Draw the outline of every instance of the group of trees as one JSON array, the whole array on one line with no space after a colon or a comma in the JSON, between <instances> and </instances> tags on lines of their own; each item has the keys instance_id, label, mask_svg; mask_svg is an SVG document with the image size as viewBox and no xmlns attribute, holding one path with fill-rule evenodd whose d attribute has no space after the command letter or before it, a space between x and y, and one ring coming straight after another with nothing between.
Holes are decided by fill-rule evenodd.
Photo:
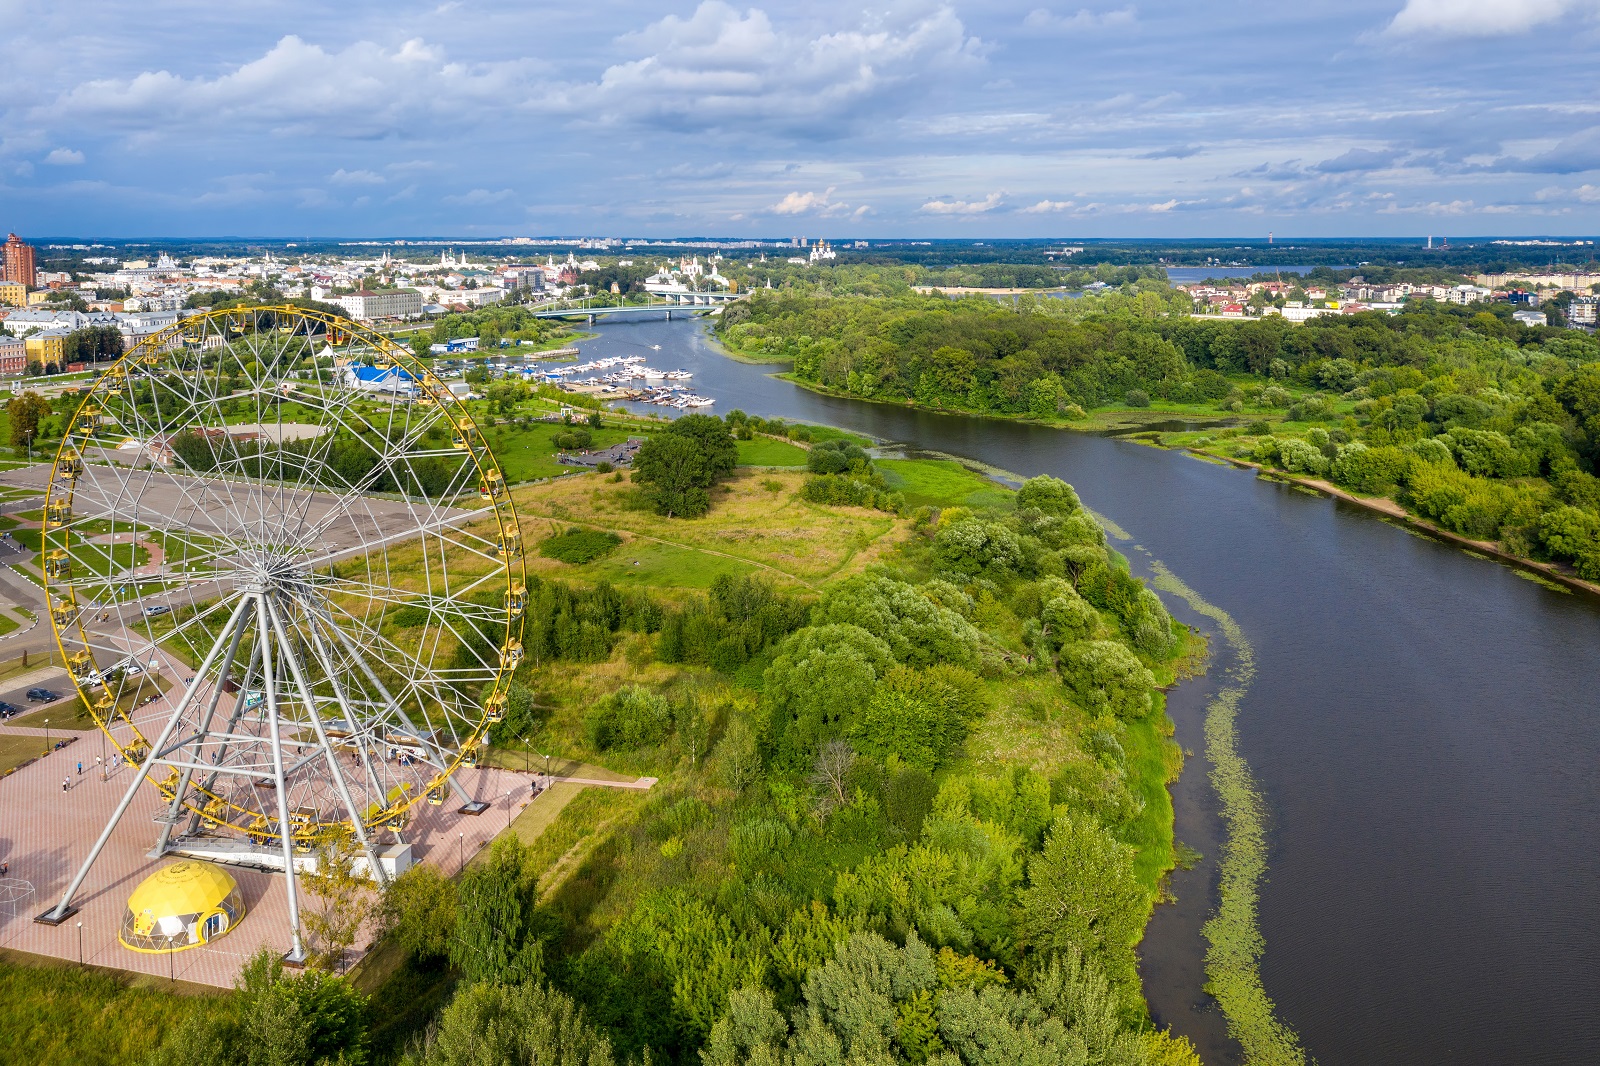
<instances>
[{"instance_id":1,"label":"group of trees","mask_svg":"<svg viewBox=\"0 0 1600 1066\"><path fill-rule=\"evenodd\" d=\"M696 517L706 513L711 505L710 489L733 472L738 460L737 444L727 424L721 419L711 415L691 414L677 419L653 435L641 446L634 459L634 481L644 486L644 493L658 514L668 517Z\"/></svg>"},{"instance_id":2,"label":"group of trees","mask_svg":"<svg viewBox=\"0 0 1600 1066\"><path fill-rule=\"evenodd\" d=\"M419 864L380 895L377 930L409 957L399 989L434 988L442 1009L385 1003L411 1020L401 1032L341 979L318 973L289 977L258 961L233 997L180 1025L151 1061L351 1065L399 1054L413 1066L537 1062L582 1066L645 1062L789 1066L1013 1063L1198 1066L1189 1045L1151 1027L1143 1009L1134 953L1157 888L1135 859L1152 835L1143 796L1151 766L1167 764L1152 716L1153 667L1175 653L1174 630L1158 600L1129 574L1067 484L1043 477L1024 484L1012 507L924 512L897 560L826 586L817 598L796 599L752 578L720 578L709 590L666 607L643 596L532 579L525 644L566 660L609 657L617 633L632 629L630 682L584 703L579 742L589 751L673 769L562 887L539 883L548 862L507 833L454 880ZM1053 724L1046 766L964 759L964 746L992 713L997 693L1010 705L1027 692ZM492 738L501 746L542 727L532 688L571 674L530 653ZM400 630L421 620L421 608L398 606L384 624Z\"/></svg>"},{"instance_id":3,"label":"group of trees","mask_svg":"<svg viewBox=\"0 0 1600 1066\"><path fill-rule=\"evenodd\" d=\"M628 833L628 870L606 895L607 929L576 954L546 952L549 976L609 1035L614 1052L701 1063L913 1063L1066 1062L1193 1063L1192 1051L1142 1023L1134 951L1154 896L1135 868L1148 814L1137 762L1152 712L1153 666L1175 653L1175 634L1165 610L1112 552L1068 485L1045 477L1024 485L1013 510L950 510L925 522L904 567L869 571L828 586L801 627L781 635L795 616L758 585L723 581L705 601L669 615L653 647L656 657L681 662L692 645L727 669L752 645L767 644L759 696L709 709L694 689L674 695L632 684L597 702L584 719L595 749L711 750L703 771L664 793ZM986 719L995 687L1042 675L1054 678L1059 701L1083 722L1078 750L1049 775L1019 766L978 767L958 761L966 737ZM737 630L766 616L762 638L744 640Z\"/></svg>"},{"instance_id":4,"label":"group of trees","mask_svg":"<svg viewBox=\"0 0 1600 1066\"><path fill-rule=\"evenodd\" d=\"M1592 474L1600 460L1600 341L1581 332L1516 324L1507 305L1459 307L1418 301L1399 314L1329 315L1295 325L1276 315L1241 323L1190 318L1182 296L1147 291L1068 301L1034 301L1018 308L981 298L836 299L795 292L762 292L718 325L733 346L794 358L795 375L830 389L871 397L1048 419L1077 419L1085 409L1104 404L1148 405L1152 399L1197 405L1255 421L1218 436L1247 438L1232 453L1297 473L1326 477L1362 493L1393 494L1415 512L1457 533L1500 542L1518 554L1569 562L1584 576L1600 580L1600 490Z\"/></svg>"},{"instance_id":5,"label":"group of trees","mask_svg":"<svg viewBox=\"0 0 1600 1066\"><path fill-rule=\"evenodd\" d=\"M807 458L807 468L811 474L801 487L802 498L815 503L861 506L897 512L905 508L904 494L888 490L884 477L874 468L866 450L844 437L818 442L810 451Z\"/></svg>"}]
</instances>

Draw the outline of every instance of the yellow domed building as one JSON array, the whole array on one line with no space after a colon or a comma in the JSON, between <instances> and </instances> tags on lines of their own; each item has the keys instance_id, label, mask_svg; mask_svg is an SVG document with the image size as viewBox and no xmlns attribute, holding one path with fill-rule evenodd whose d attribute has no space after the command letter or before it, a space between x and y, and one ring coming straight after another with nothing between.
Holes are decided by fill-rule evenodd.
<instances>
[{"instance_id":1,"label":"yellow domed building","mask_svg":"<svg viewBox=\"0 0 1600 1066\"><path fill-rule=\"evenodd\" d=\"M130 950L147 953L163 953L183 950L209 943L230 931L245 914L244 902L236 880L229 873L215 864L187 859L161 869L142 882L131 895L118 938Z\"/></svg>"}]
</instances>

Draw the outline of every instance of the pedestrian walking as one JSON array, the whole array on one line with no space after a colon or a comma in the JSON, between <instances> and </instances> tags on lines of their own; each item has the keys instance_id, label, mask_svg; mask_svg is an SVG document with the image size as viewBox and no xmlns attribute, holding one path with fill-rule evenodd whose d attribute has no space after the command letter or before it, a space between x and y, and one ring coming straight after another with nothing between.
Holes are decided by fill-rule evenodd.
<instances>
[{"instance_id":1,"label":"pedestrian walking","mask_svg":"<svg viewBox=\"0 0 1600 1066\"><path fill-rule=\"evenodd\" d=\"M63 781L62 788L63 793L65 793L69 790L70 784L70 777L66 777Z\"/></svg>"},{"instance_id":2,"label":"pedestrian walking","mask_svg":"<svg viewBox=\"0 0 1600 1066\"><path fill-rule=\"evenodd\" d=\"M83 772L83 764L81 760L77 764L77 775L81 776Z\"/></svg>"}]
</instances>

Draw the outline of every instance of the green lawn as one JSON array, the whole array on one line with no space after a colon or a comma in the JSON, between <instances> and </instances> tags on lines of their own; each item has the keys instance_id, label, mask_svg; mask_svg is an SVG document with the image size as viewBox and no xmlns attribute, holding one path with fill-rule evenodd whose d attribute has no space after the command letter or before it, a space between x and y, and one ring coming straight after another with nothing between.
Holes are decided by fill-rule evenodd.
<instances>
[{"instance_id":1,"label":"green lawn","mask_svg":"<svg viewBox=\"0 0 1600 1066\"><path fill-rule=\"evenodd\" d=\"M591 581L608 580L619 587L662 587L707 588L721 575L740 576L756 569L743 561L709 554L699 550L635 539L603 559L570 571L574 576Z\"/></svg>"},{"instance_id":2,"label":"green lawn","mask_svg":"<svg viewBox=\"0 0 1600 1066\"><path fill-rule=\"evenodd\" d=\"M108 1066L138 1062L192 1011L219 1009L219 998L193 995L198 987L182 981L172 986L164 979L130 975L18 955L35 963L22 966L8 960L0 964L0 1061L15 1063L72 1063L76 1066Z\"/></svg>"},{"instance_id":3,"label":"green lawn","mask_svg":"<svg viewBox=\"0 0 1600 1066\"><path fill-rule=\"evenodd\" d=\"M533 423L526 430L508 424L485 429L484 434L507 482L516 483L573 472L574 468L556 462L557 449L553 442L554 436L570 428L560 423ZM590 431L593 438L591 449L602 448L625 441L632 435L628 430L607 427Z\"/></svg>"},{"instance_id":4,"label":"green lawn","mask_svg":"<svg viewBox=\"0 0 1600 1066\"><path fill-rule=\"evenodd\" d=\"M750 440L737 442L739 466L762 467L802 467L806 465L808 456L807 451L793 444L766 437L761 437Z\"/></svg>"},{"instance_id":5,"label":"green lawn","mask_svg":"<svg viewBox=\"0 0 1600 1066\"><path fill-rule=\"evenodd\" d=\"M1013 495L1010 490L952 460L883 460L874 461L891 491L903 492L909 506L1005 506Z\"/></svg>"}]
</instances>

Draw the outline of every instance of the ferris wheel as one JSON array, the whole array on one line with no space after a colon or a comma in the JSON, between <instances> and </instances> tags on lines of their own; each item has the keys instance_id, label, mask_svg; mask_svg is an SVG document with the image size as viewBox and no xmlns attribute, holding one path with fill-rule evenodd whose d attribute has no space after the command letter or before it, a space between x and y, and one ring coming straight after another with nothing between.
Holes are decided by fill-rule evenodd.
<instances>
[{"instance_id":1,"label":"ferris wheel","mask_svg":"<svg viewBox=\"0 0 1600 1066\"><path fill-rule=\"evenodd\" d=\"M520 661L526 581L518 521L501 471L473 421L446 383L393 341L344 319L292 306L214 311L189 318L142 342L96 380L63 435L45 502L42 560L53 631L85 705L137 775L61 902L39 920L59 922L73 912L72 898L145 779L163 798L156 851L271 865L286 873L296 953L300 951L295 885L296 855L341 838L357 845L368 874L381 882L417 803L472 802L453 775L474 761L489 725L503 717L512 673Z\"/></svg>"}]
</instances>

